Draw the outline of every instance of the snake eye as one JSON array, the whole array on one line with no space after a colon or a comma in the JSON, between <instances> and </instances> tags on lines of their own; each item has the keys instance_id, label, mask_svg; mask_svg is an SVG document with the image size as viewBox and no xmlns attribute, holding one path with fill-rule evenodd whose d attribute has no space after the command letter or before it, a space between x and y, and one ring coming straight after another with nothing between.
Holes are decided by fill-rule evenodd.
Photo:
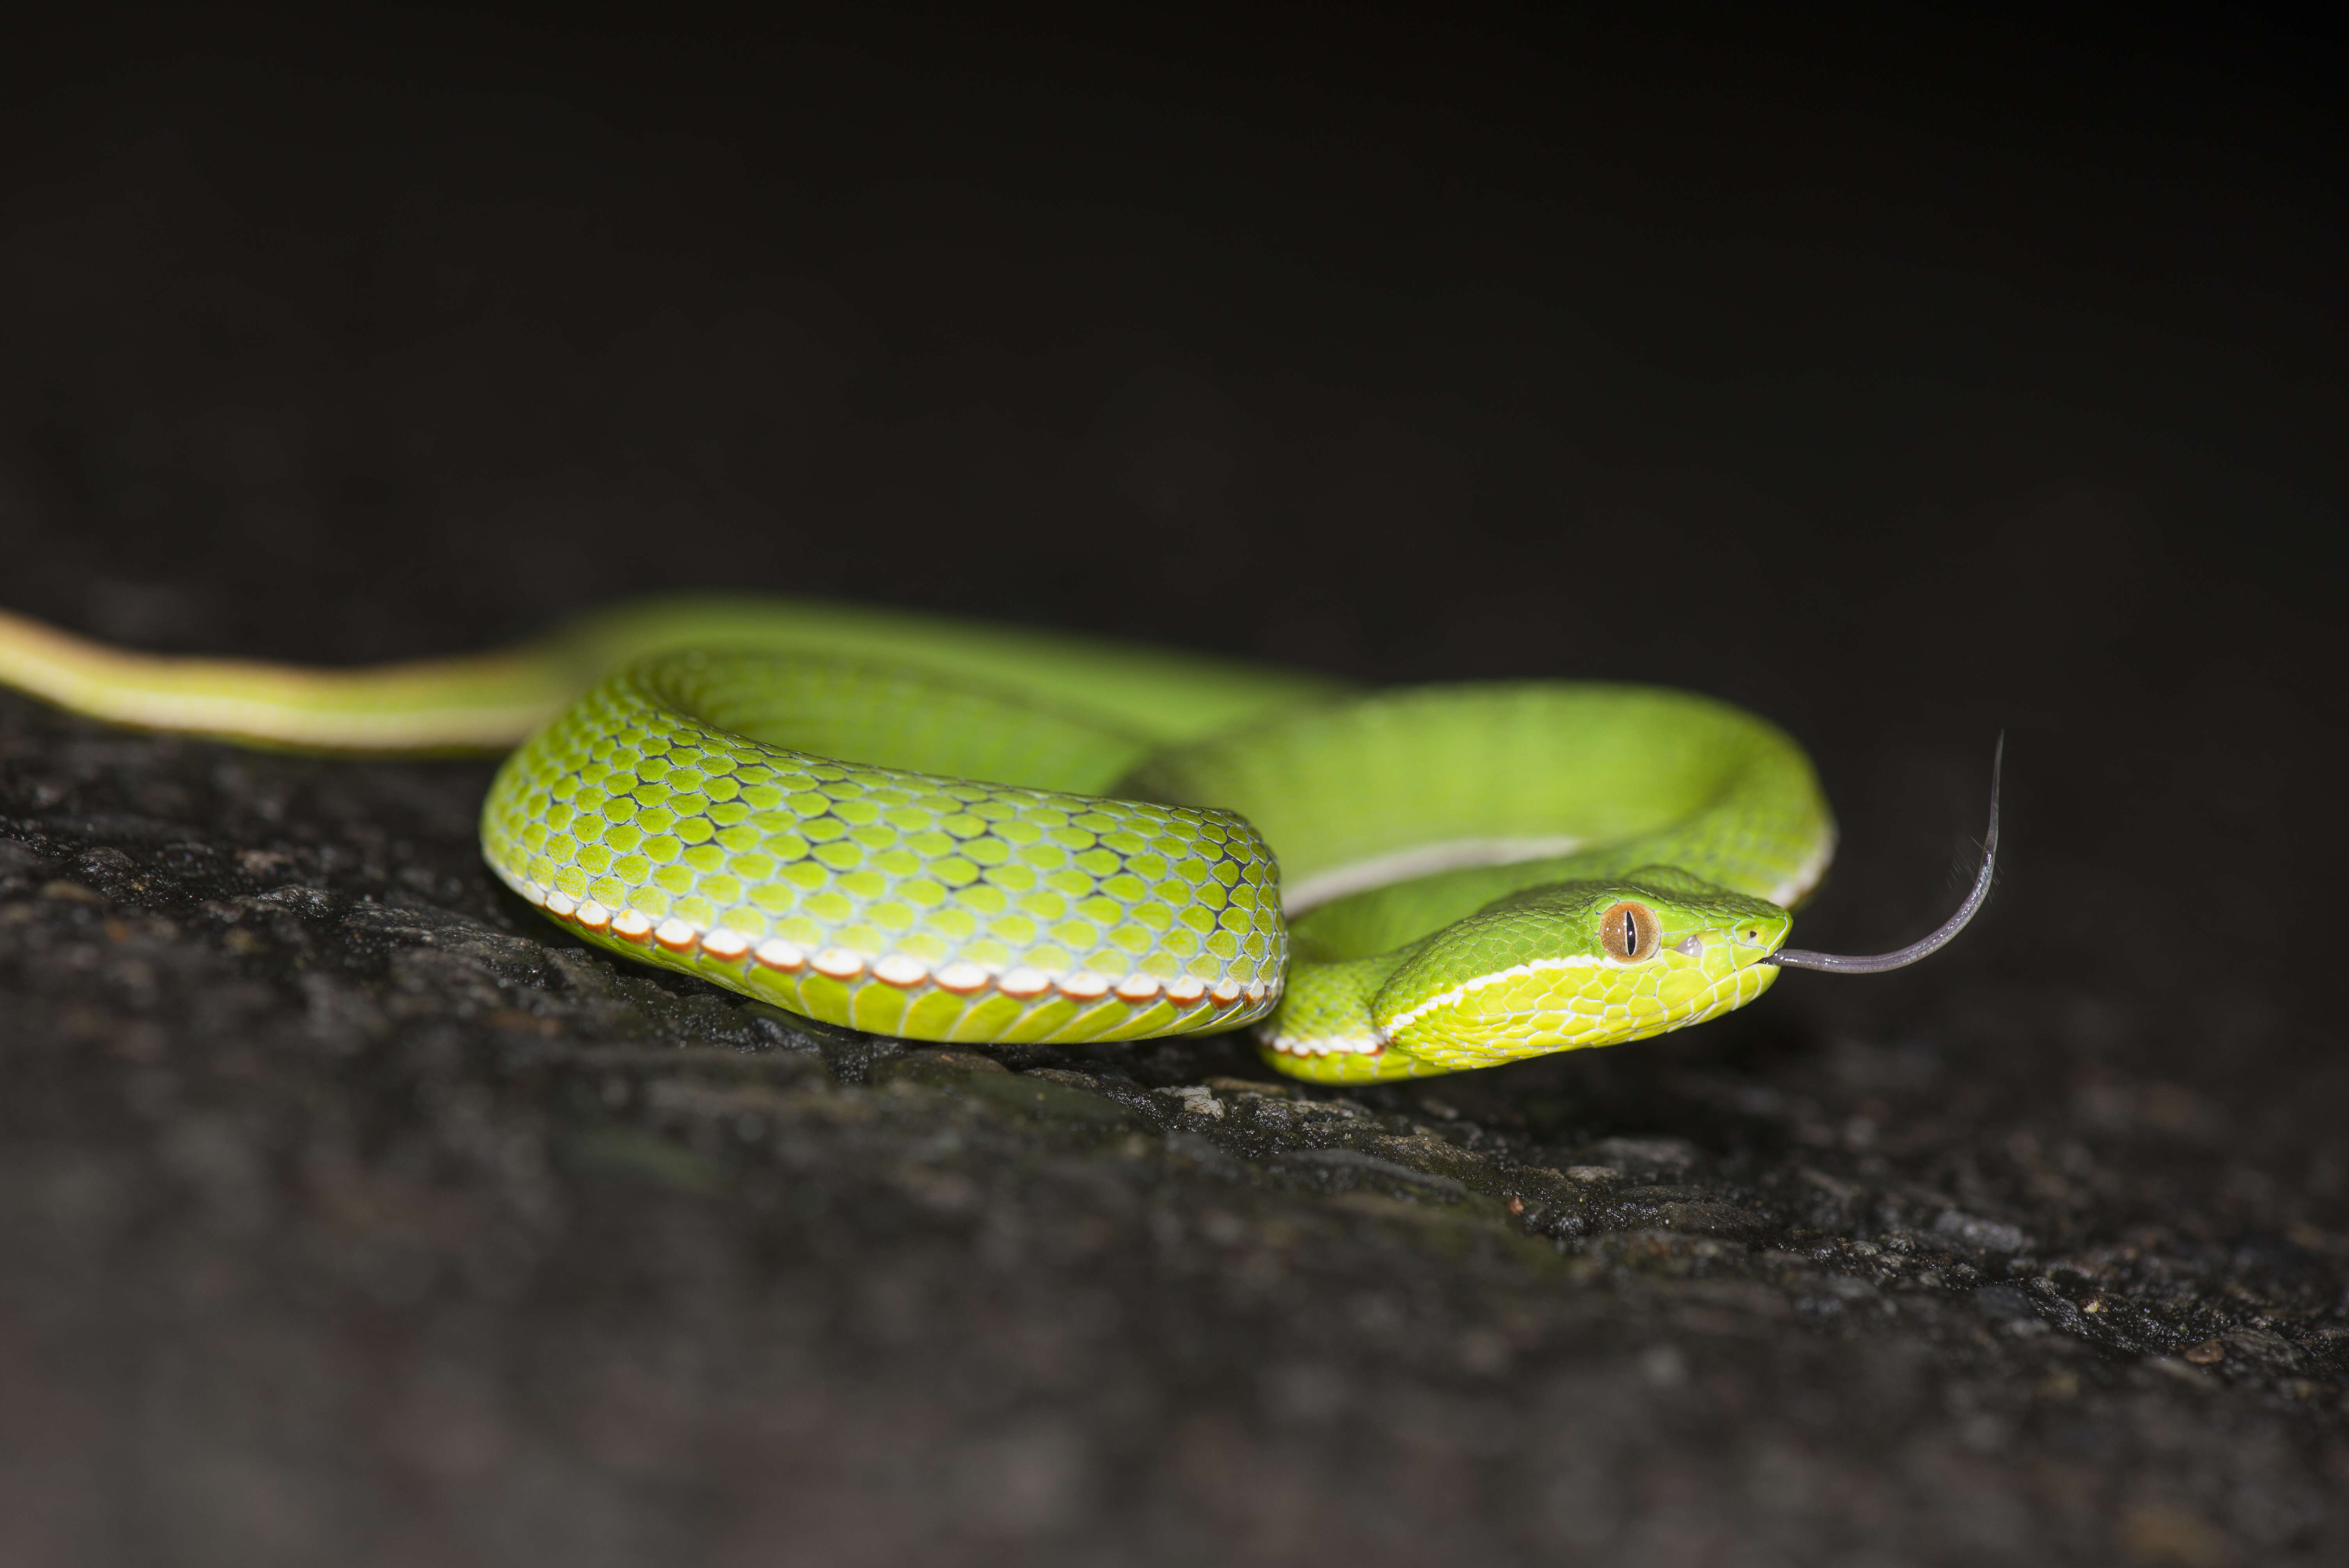
<instances>
[{"instance_id":1,"label":"snake eye","mask_svg":"<svg viewBox=\"0 0 2349 1568\"><path fill-rule=\"evenodd\" d=\"M1635 963L1652 957L1659 948L1661 934L1656 917L1647 907L1635 902L1624 901L1610 905L1599 917L1601 944L1609 956L1619 962Z\"/></svg>"}]
</instances>

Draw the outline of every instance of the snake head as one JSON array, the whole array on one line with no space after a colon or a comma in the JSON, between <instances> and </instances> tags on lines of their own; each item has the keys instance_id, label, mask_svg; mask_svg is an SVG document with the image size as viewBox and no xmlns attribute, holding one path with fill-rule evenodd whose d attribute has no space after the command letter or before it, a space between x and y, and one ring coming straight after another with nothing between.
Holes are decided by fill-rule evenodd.
<instances>
[{"instance_id":1,"label":"snake head","mask_svg":"<svg viewBox=\"0 0 2349 1568\"><path fill-rule=\"evenodd\" d=\"M1381 985L1370 1012L1388 1045L1437 1070L1458 1070L1561 1049L1617 1044L1682 1027L1751 1001L1779 974L1766 960L1787 939L1793 917L1780 906L1712 884L1674 868L1652 865L1604 880L1547 884L1508 895L1431 936Z\"/></svg>"}]
</instances>

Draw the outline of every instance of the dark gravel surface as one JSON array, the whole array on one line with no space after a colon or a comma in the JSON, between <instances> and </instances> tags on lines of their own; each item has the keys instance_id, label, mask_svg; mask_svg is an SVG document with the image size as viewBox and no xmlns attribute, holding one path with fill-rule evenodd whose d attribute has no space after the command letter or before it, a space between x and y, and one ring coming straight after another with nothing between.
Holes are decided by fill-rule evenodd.
<instances>
[{"instance_id":1,"label":"dark gravel surface","mask_svg":"<svg viewBox=\"0 0 2349 1568\"><path fill-rule=\"evenodd\" d=\"M0 605L141 645L348 662L471 648L618 593L725 580L1010 616L1302 663L1370 681L1574 674L1695 686L1769 712L1811 746L1844 820L1845 855L1798 939L1862 952L1912 937L1963 885L1993 732L2008 730L2009 872L1977 929L1929 965L1879 980L1795 975L1746 1012L1669 1040L1350 1095L1280 1083L1233 1040L1060 1050L936 1051L831 1030L581 948L492 882L471 836L486 762L329 762L114 732L0 694L0 1561L12 1563L2255 1563L2349 1561L2349 1068L2340 1020L2342 326L2338 196L2282 152L2338 122L2278 66L2189 124L2119 88L2019 129L2013 97L1837 97L1835 59L1785 117L1730 57L1682 79L1618 37L1624 78L1547 125L1514 119L1507 70L1484 110L1430 108L1348 55L1320 77L910 30L730 58L644 43L470 32L443 15L331 49L163 40L15 101L0 219ZM1635 150L1587 154L1615 114L1650 131ZM1425 55L1438 85L1483 57L1456 38Z\"/></svg>"}]
</instances>

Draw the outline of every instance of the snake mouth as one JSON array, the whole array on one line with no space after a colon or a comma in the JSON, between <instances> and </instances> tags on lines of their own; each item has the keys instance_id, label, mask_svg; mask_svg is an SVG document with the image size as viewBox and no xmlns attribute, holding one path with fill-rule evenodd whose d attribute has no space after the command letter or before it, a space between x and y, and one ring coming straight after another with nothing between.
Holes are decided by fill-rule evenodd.
<instances>
[{"instance_id":1,"label":"snake mouth","mask_svg":"<svg viewBox=\"0 0 2349 1568\"><path fill-rule=\"evenodd\" d=\"M1791 929L1790 924L1781 924L1775 933L1761 925L1742 924L1728 929L1721 936L1719 944L1729 951L1733 971L1775 963Z\"/></svg>"}]
</instances>

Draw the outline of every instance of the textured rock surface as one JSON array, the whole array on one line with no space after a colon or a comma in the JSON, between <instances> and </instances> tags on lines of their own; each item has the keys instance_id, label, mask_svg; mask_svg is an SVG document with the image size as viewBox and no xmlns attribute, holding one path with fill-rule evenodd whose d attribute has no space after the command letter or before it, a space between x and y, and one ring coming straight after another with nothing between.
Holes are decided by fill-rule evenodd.
<instances>
[{"instance_id":1,"label":"textured rock surface","mask_svg":"<svg viewBox=\"0 0 2349 1568\"><path fill-rule=\"evenodd\" d=\"M1061 196L942 190L882 163L854 196L810 194L704 140L531 99L276 74L211 61L64 92L14 170L0 267L0 603L147 645L348 660L474 646L558 608L709 572L645 542L717 542L749 581L1146 633L1385 680L1554 673L1655 678L1752 703L1811 745L1845 823L1844 861L1797 940L1867 951L1930 925L1961 879L1992 729L2008 725L2011 873L1979 928L1931 965L1878 981L1792 975L1752 1010L1651 1045L1350 1095L1282 1085L1226 1040L977 1055L825 1030L576 945L492 881L473 846L486 763L331 763L119 734L0 696L0 1558L12 1563L1604 1562L1621 1563L2333 1563L2349 1559L2349 1099L2335 980L2344 733L2329 572L2287 529L2340 475L2292 435L2303 392L2137 324L1888 261L1640 243L1475 196L1408 196L1460 249L1426 284L1151 186L1164 219ZM1510 281L1522 242L1610 327L1588 331ZM1582 586L1628 549L1671 565L1670 603ZM1226 563L1224 577L1163 575L1173 529ZM1289 143L1238 141L1268 181Z\"/></svg>"},{"instance_id":2,"label":"textured rock surface","mask_svg":"<svg viewBox=\"0 0 2349 1568\"><path fill-rule=\"evenodd\" d=\"M1523 1558L1600 1547L1626 1561L1816 1561L1859 1549L1929 1563L2131 1552L2147 1561L2326 1560L2341 1548L2348 1238L2302 1217L2308 1175L2338 1193L2338 1163L2282 1169L2227 1105L2118 1068L2053 1070L2028 1047L1796 1033L1746 1062L1707 1039L1342 1096L1278 1082L1226 1041L980 1055L831 1032L575 945L487 879L470 837L481 767L318 764L109 734L7 702L0 872L0 1113L14 1561L95 1545L124 1561L304 1560L365 1542L361 1560L763 1558L787 1535L848 1560L895 1561L941 1543L1094 1562L1200 1556ZM2007 1011L1992 1003L1970 1026L1996 1040Z\"/></svg>"}]
</instances>

